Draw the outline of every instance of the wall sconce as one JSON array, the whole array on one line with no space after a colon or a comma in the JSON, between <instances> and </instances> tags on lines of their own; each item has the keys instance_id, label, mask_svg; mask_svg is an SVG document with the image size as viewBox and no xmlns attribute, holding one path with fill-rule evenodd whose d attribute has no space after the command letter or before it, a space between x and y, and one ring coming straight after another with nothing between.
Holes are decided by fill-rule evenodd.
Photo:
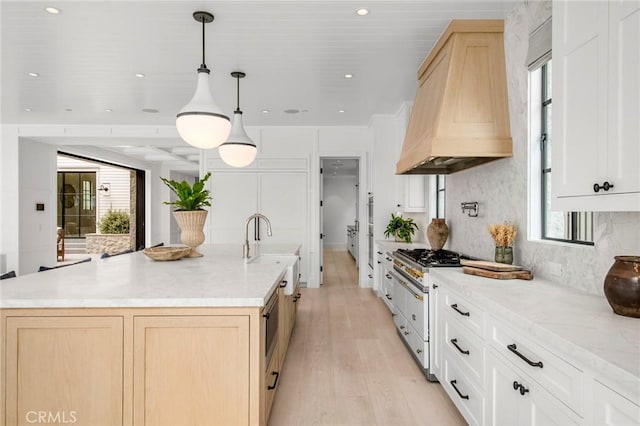
<instances>
[{"instance_id":1,"label":"wall sconce","mask_svg":"<svg viewBox=\"0 0 640 426\"><path fill-rule=\"evenodd\" d=\"M102 183L98 189L98 191L103 191L106 193L103 195L109 195L110 187L110 183Z\"/></svg>"},{"instance_id":2,"label":"wall sconce","mask_svg":"<svg viewBox=\"0 0 640 426\"><path fill-rule=\"evenodd\" d=\"M461 203L461 207L462 213L465 213L466 210L468 215L470 217L477 217L478 215L478 209L479 205L478 202L473 201L475 202L463 202Z\"/></svg>"}]
</instances>

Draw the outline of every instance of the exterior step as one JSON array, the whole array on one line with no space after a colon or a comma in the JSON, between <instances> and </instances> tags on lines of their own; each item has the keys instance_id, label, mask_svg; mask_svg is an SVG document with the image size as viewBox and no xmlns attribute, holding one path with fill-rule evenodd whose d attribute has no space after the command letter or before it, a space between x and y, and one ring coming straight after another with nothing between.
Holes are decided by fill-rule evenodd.
<instances>
[{"instance_id":1,"label":"exterior step","mask_svg":"<svg viewBox=\"0 0 640 426\"><path fill-rule=\"evenodd\" d=\"M86 254L86 244L84 239L65 239L65 254Z\"/></svg>"}]
</instances>

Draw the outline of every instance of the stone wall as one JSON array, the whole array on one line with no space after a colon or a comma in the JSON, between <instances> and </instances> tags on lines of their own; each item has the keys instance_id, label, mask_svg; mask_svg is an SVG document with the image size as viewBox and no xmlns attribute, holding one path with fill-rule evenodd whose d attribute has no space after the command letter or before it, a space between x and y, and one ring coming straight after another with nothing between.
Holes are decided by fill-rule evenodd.
<instances>
[{"instance_id":1,"label":"stone wall","mask_svg":"<svg viewBox=\"0 0 640 426\"><path fill-rule=\"evenodd\" d=\"M131 242L131 234L99 234L95 233L93 234L86 234L86 251L90 254L96 254L107 253L111 255L116 254L129 249L132 249Z\"/></svg>"}]
</instances>

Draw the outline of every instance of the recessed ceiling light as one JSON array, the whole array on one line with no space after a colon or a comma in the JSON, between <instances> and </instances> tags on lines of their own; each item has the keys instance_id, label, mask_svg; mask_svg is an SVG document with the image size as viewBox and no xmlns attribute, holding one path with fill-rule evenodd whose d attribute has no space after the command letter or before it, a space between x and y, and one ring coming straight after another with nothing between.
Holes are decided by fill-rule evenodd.
<instances>
[{"instance_id":1,"label":"recessed ceiling light","mask_svg":"<svg viewBox=\"0 0 640 426\"><path fill-rule=\"evenodd\" d=\"M52 14L58 14L62 11L60 9L53 7L45 7L44 10L49 13Z\"/></svg>"},{"instance_id":2,"label":"recessed ceiling light","mask_svg":"<svg viewBox=\"0 0 640 426\"><path fill-rule=\"evenodd\" d=\"M345 111L346 110L341 110L343 109L337 111L340 113L344 113Z\"/></svg>"},{"instance_id":3,"label":"recessed ceiling light","mask_svg":"<svg viewBox=\"0 0 640 426\"><path fill-rule=\"evenodd\" d=\"M292 114L296 114L300 112L298 109L287 109L283 111L285 112L283 113Z\"/></svg>"},{"instance_id":4,"label":"recessed ceiling light","mask_svg":"<svg viewBox=\"0 0 640 426\"><path fill-rule=\"evenodd\" d=\"M110 113L112 112L112 109L105 109L105 112Z\"/></svg>"},{"instance_id":5,"label":"recessed ceiling light","mask_svg":"<svg viewBox=\"0 0 640 426\"><path fill-rule=\"evenodd\" d=\"M360 16L364 16L368 15L369 11L369 10L365 8L361 8L357 10L356 9L356 14Z\"/></svg>"},{"instance_id":6,"label":"recessed ceiling light","mask_svg":"<svg viewBox=\"0 0 640 426\"><path fill-rule=\"evenodd\" d=\"M142 111L146 113L158 113L159 111L159 110L152 108L143 108Z\"/></svg>"},{"instance_id":7,"label":"recessed ceiling light","mask_svg":"<svg viewBox=\"0 0 640 426\"><path fill-rule=\"evenodd\" d=\"M270 113L270 110L265 109L261 111L263 112L262 113L266 114Z\"/></svg>"},{"instance_id":8,"label":"recessed ceiling light","mask_svg":"<svg viewBox=\"0 0 640 426\"><path fill-rule=\"evenodd\" d=\"M65 111L70 112L72 111L72 108L66 108Z\"/></svg>"},{"instance_id":9,"label":"recessed ceiling light","mask_svg":"<svg viewBox=\"0 0 640 426\"><path fill-rule=\"evenodd\" d=\"M139 78L144 78L145 76L145 74L141 73L136 73L135 76Z\"/></svg>"},{"instance_id":10,"label":"recessed ceiling light","mask_svg":"<svg viewBox=\"0 0 640 426\"><path fill-rule=\"evenodd\" d=\"M30 108L24 108L24 111L26 112L30 112L33 110Z\"/></svg>"},{"instance_id":11,"label":"recessed ceiling light","mask_svg":"<svg viewBox=\"0 0 640 426\"><path fill-rule=\"evenodd\" d=\"M352 74L346 74L343 76L347 79L349 79L353 78L353 75Z\"/></svg>"},{"instance_id":12,"label":"recessed ceiling light","mask_svg":"<svg viewBox=\"0 0 640 426\"><path fill-rule=\"evenodd\" d=\"M39 73L34 72L30 72L27 74L31 77L38 77L39 75Z\"/></svg>"}]
</instances>

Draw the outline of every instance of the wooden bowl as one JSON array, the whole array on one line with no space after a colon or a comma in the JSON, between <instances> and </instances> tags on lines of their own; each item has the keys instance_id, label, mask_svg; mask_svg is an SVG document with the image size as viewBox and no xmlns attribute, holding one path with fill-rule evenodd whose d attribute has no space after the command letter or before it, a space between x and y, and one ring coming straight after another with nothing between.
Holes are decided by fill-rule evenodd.
<instances>
[{"instance_id":1,"label":"wooden bowl","mask_svg":"<svg viewBox=\"0 0 640 426\"><path fill-rule=\"evenodd\" d=\"M143 250L143 253L150 258L157 261L169 261L178 260L190 254L192 249L189 247L179 247L164 246L160 247L147 248Z\"/></svg>"}]
</instances>

